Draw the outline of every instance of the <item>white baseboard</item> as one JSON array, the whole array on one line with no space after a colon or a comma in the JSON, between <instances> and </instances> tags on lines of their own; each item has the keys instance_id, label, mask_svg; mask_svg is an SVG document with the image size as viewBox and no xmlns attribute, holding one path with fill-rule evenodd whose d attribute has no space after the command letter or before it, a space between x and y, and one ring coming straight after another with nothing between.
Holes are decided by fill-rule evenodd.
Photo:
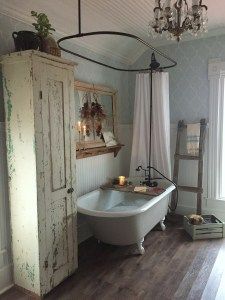
<instances>
[{"instance_id":1,"label":"white baseboard","mask_svg":"<svg viewBox=\"0 0 225 300\"><path fill-rule=\"evenodd\" d=\"M8 265L0 269L0 295L4 293L6 291L13 286L13 282L12 269L12 265Z\"/></svg>"}]
</instances>

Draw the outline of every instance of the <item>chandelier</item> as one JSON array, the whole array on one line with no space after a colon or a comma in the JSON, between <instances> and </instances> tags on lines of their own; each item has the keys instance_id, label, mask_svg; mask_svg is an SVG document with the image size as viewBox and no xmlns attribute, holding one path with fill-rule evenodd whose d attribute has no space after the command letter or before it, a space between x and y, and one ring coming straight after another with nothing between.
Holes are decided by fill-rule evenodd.
<instances>
[{"instance_id":1,"label":"chandelier","mask_svg":"<svg viewBox=\"0 0 225 300\"><path fill-rule=\"evenodd\" d=\"M161 0L155 0L154 17L154 21L149 23L149 31L153 37L166 33L167 39L177 40L179 42L183 33L188 32L195 36L196 36L200 33L203 33L207 31L207 24L208 20L207 15L207 11L208 7L202 4L202 0L192 0L192 4L189 4L190 0L165 0L163 5Z\"/></svg>"}]
</instances>

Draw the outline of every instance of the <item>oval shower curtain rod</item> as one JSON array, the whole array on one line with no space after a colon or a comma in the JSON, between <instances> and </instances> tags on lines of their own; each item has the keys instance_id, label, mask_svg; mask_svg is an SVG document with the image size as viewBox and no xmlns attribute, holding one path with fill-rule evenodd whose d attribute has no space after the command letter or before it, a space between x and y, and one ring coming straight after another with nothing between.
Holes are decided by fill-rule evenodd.
<instances>
[{"instance_id":1,"label":"oval shower curtain rod","mask_svg":"<svg viewBox=\"0 0 225 300\"><path fill-rule=\"evenodd\" d=\"M174 67L177 65L177 62L164 53L155 48L150 44L139 37L129 33L113 31L98 31L92 32L82 33L81 28L81 0L78 0L78 26L79 30L78 34L72 35L67 36L59 39L57 42L60 49L66 52L76 56L92 62L97 64L114 70L121 71L133 72L150 71L151 67L146 68L134 69L128 69L120 68L106 64L100 61L95 60L73 51L68 49L61 45L62 42L66 40L74 39L88 36L101 35L108 35L123 36L131 38L136 40L142 44L146 46L162 57L166 59L171 63L167 65L159 68L162 69L166 69Z\"/></svg>"}]
</instances>

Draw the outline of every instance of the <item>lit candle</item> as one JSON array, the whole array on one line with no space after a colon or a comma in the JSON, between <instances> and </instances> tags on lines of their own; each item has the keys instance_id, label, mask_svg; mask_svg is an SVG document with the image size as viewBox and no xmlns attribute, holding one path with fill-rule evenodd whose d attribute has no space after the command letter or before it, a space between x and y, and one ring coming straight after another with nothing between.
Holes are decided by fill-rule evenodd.
<instances>
[{"instance_id":1,"label":"lit candle","mask_svg":"<svg viewBox=\"0 0 225 300\"><path fill-rule=\"evenodd\" d=\"M119 185L124 186L125 184L125 176L119 176Z\"/></svg>"},{"instance_id":2,"label":"lit candle","mask_svg":"<svg viewBox=\"0 0 225 300\"><path fill-rule=\"evenodd\" d=\"M77 126L78 131L80 134L81 130L81 121L78 121Z\"/></svg>"},{"instance_id":3,"label":"lit candle","mask_svg":"<svg viewBox=\"0 0 225 300\"><path fill-rule=\"evenodd\" d=\"M86 125L83 125L83 135L86 136Z\"/></svg>"}]
</instances>

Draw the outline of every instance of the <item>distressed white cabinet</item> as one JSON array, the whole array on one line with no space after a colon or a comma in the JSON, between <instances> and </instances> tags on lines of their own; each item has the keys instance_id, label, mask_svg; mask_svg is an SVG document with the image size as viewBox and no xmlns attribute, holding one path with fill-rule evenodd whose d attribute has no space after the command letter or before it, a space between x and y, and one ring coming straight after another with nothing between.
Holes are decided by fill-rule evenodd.
<instances>
[{"instance_id":1,"label":"distressed white cabinet","mask_svg":"<svg viewBox=\"0 0 225 300\"><path fill-rule=\"evenodd\" d=\"M8 164L12 241L12 249L14 272L14 280L15 284L38 295L44 295L57 285L65 278L72 274L77 267L76 201L75 196L75 182L74 109L74 63L66 60L36 51L25 51L19 53L15 53L2 57L3 86L6 115L7 156Z\"/></svg>"}]
</instances>

